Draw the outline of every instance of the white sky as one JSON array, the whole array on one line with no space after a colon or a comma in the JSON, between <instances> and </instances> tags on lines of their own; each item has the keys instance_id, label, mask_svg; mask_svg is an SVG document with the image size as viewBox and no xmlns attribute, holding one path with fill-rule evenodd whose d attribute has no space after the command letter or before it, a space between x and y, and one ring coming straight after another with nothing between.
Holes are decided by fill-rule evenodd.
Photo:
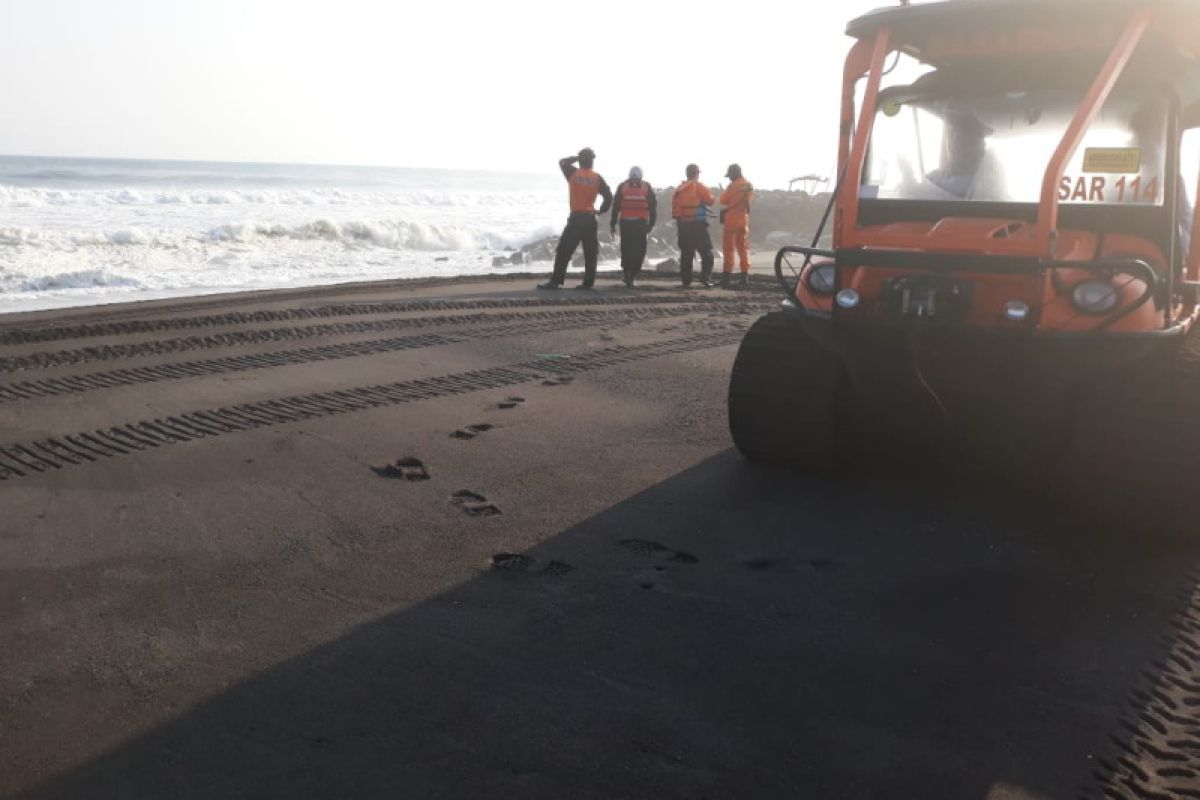
<instances>
[{"instance_id":1,"label":"white sky","mask_svg":"<svg viewBox=\"0 0 1200 800\"><path fill-rule=\"evenodd\" d=\"M688 161L700 163L706 179L716 183L729 161L738 161L759 186L778 186L805 172L833 173L841 65L850 42L843 34L848 19L891 0L743 0L736 2L468 0L338 0L0 0L0 153L446 167L553 172L556 159L586 145L598 150L598 170L615 180L638 162L657 185L676 183Z\"/></svg>"}]
</instances>

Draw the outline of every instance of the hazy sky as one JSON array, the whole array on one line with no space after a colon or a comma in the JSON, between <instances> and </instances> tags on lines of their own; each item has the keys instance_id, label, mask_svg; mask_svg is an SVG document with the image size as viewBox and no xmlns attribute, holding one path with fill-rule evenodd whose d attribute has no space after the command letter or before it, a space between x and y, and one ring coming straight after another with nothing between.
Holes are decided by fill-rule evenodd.
<instances>
[{"instance_id":1,"label":"hazy sky","mask_svg":"<svg viewBox=\"0 0 1200 800\"><path fill-rule=\"evenodd\" d=\"M587 144L598 150L598 169L617 179L635 162L658 184L675 183L687 161L697 161L714 183L730 161L738 161L759 185L776 185L805 172L833 173L840 68L850 41L843 36L846 20L889 0L690 2L652 0L595 2L338 0L0 0L0 67L5 77L0 113L0 153L455 167L529 171L552 170L554 160Z\"/></svg>"}]
</instances>

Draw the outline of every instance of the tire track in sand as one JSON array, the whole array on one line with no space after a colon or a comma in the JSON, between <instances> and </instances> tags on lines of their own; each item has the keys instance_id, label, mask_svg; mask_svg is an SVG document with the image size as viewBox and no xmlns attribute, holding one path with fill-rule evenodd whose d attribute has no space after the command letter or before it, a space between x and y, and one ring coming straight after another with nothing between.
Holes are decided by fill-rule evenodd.
<instances>
[{"instance_id":1,"label":"tire track in sand","mask_svg":"<svg viewBox=\"0 0 1200 800\"><path fill-rule=\"evenodd\" d=\"M555 318L533 323L524 322L451 333L433 333L299 349L156 365L0 384L0 404L48 398L97 390L295 365L373 355L515 335L576 329L605 324L611 320L584 316L572 319ZM746 316L744 308L720 312L732 316ZM660 318L637 315L638 320Z\"/></svg>"},{"instance_id":2,"label":"tire track in sand","mask_svg":"<svg viewBox=\"0 0 1200 800\"><path fill-rule=\"evenodd\" d=\"M216 333L142 342L103 345L53 351L45 351L0 357L0 372L15 372L105 361L174 354L200 350L285 342L328 336L341 336L390 331L526 321L530 323L558 320L568 323L586 318L601 324L610 322L617 323L681 316L696 313L761 313L772 307L767 305L730 302L722 304L687 304L611 309L563 309L542 311L485 313L398 318Z\"/></svg>"},{"instance_id":3,"label":"tire track in sand","mask_svg":"<svg viewBox=\"0 0 1200 800\"><path fill-rule=\"evenodd\" d=\"M291 396L234 406L199 410L93 430L0 446L0 480L11 480L105 461L122 455L236 433L428 399L513 386L557 375L570 375L647 359L737 344L742 335L738 330L705 337L689 337L628 346L615 346L587 352L567 360L538 360L424 379Z\"/></svg>"},{"instance_id":4,"label":"tire track in sand","mask_svg":"<svg viewBox=\"0 0 1200 800\"><path fill-rule=\"evenodd\" d=\"M7 328L0 326L0 346L160 332L166 331L347 317L392 314L564 307L649 306L688 303L702 305L715 305L729 302L729 297L706 297L672 293L667 295L563 297L423 300L383 303L336 304L306 308L277 309L183 317L168 317L75 324L15 324ZM777 292L762 292L761 299L777 296Z\"/></svg>"}]
</instances>

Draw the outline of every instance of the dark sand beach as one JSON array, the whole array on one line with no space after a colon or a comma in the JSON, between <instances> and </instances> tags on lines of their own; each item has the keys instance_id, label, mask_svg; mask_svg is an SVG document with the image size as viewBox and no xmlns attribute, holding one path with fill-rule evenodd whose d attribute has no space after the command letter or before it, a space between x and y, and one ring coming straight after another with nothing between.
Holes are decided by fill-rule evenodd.
<instances>
[{"instance_id":1,"label":"dark sand beach","mask_svg":"<svg viewBox=\"0 0 1200 800\"><path fill-rule=\"evenodd\" d=\"M833 483L750 466L732 449L725 422L726 379L743 330L781 298L765 275L749 291L680 291L673 280L648 276L634 292L604 275L598 292L535 293L531 277L384 284L201 298L0 318L0 796L18 798L402 797L407 798L1034 798L1199 796L1197 541L1075 524L1067 509L1031 505L963 483L905 474Z\"/></svg>"}]
</instances>

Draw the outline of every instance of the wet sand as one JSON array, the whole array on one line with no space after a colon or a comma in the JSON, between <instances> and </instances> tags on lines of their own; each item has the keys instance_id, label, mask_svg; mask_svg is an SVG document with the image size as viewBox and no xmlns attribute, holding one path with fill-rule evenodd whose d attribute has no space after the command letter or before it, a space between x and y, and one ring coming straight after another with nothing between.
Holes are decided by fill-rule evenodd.
<instances>
[{"instance_id":1,"label":"wet sand","mask_svg":"<svg viewBox=\"0 0 1200 800\"><path fill-rule=\"evenodd\" d=\"M607 276L596 292L535 293L532 278L383 284L171 301L0 318L0 796L19 797L1045 798L1186 796L1199 785L1197 543L1185 538L1081 526L1067 513L942 478L888 475L835 484L750 466L731 449L724 416L727 374L744 328L781 299L765 277L751 291L683 290L648 275L641 290L626 291Z\"/></svg>"}]
</instances>

